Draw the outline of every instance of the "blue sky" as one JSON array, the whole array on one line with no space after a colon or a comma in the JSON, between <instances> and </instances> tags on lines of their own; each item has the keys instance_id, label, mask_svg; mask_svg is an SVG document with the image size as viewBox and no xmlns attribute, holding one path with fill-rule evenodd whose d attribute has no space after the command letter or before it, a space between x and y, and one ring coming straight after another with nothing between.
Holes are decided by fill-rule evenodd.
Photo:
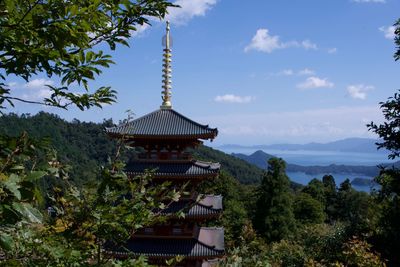
<instances>
[{"instance_id":1,"label":"blue sky","mask_svg":"<svg viewBox=\"0 0 400 267\"><path fill-rule=\"evenodd\" d=\"M171 32L174 41L173 52L172 102L174 109L195 120L219 129L219 135L214 144L218 145L230 143L247 145L254 144L324 142L350 137L373 137L364 125L371 121L382 121L378 103L387 99L400 87L400 62L394 62L393 24L400 15L400 0L282 0L278 1L254 0L250 1L228 0L177 0L182 9L170 10ZM56 113L69 120L73 118L88 121L101 121L105 118L111 118L115 121L125 118L127 109L133 110L137 117L157 109L161 103L161 75L162 53L161 39L165 32L164 22L154 21L152 27L143 27L130 41L130 48L120 47L112 54L116 63L90 84L95 87L106 85L118 91L118 104L83 112L74 109L64 111L47 108L43 110ZM44 84L57 84L57 80L38 76L27 84L18 79L9 79L9 83L15 88L16 95L30 99L37 99L47 94ZM25 104L17 104L16 108L9 110L18 113L35 113L44 108Z\"/></svg>"}]
</instances>

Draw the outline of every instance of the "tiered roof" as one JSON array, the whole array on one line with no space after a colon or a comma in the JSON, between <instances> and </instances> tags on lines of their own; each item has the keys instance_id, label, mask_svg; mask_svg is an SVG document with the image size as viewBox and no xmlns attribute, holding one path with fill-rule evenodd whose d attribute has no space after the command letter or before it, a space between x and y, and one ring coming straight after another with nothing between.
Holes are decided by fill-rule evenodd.
<instances>
[{"instance_id":1,"label":"tiered roof","mask_svg":"<svg viewBox=\"0 0 400 267\"><path fill-rule=\"evenodd\" d=\"M223 228L201 228L196 238L173 239L167 238L134 238L130 240L122 247L119 250L111 252L115 255L122 258L126 257L130 255L135 256L143 255L152 258L171 258L177 256L183 256L187 259L192 259L210 257L221 257L225 254L224 241L224 233Z\"/></svg>"},{"instance_id":2,"label":"tiered roof","mask_svg":"<svg viewBox=\"0 0 400 267\"><path fill-rule=\"evenodd\" d=\"M106 132L111 135L118 136L122 136L131 138L173 139L179 138L180 139L214 139L218 133L218 129L208 127L208 125L202 125L188 118L172 109L160 109L146 115L125 124L114 127L106 128Z\"/></svg>"},{"instance_id":3,"label":"tiered roof","mask_svg":"<svg viewBox=\"0 0 400 267\"><path fill-rule=\"evenodd\" d=\"M222 196L218 195L219 196L213 195L207 195L205 196L200 196L200 200L196 202L195 200L189 199L182 199L178 202L174 202L161 212L161 214L170 216L175 214L179 212L183 212L185 216L185 219L195 219L207 217L216 217L220 216L223 210L222 205Z\"/></svg>"},{"instance_id":4,"label":"tiered roof","mask_svg":"<svg viewBox=\"0 0 400 267\"><path fill-rule=\"evenodd\" d=\"M191 161L135 161L127 165L125 171L129 176L134 176L141 175L146 171L153 171L153 178L182 178L187 179L199 177L210 177L217 175L219 171L220 167L220 163L214 163L198 161L193 160Z\"/></svg>"}]
</instances>

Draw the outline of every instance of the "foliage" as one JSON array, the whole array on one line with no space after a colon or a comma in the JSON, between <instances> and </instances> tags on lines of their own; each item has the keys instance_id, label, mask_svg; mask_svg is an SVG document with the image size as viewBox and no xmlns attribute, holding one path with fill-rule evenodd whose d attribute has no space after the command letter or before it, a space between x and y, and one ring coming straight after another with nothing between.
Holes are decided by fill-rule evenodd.
<instances>
[{"instance_id":1,"label":"foliage","mask_svg":"<svg viewBox=\"0 0 400 267\"><path fill-rule=\"evenodd\" d=\"M395 42L397 46L397 51L396 51L394 56L396 61L400 59L400 20L399 18L395 24L394 23L395 29Z\"/></svg>"},{"instance_id":2,"label":"foliage","mask_svg":"<svg viewBox=\"0 0 400 267\"><path fill-rule=\"evenodd\" d=\"M238 245L244 227L248 225L251 209L245 208L248 206L253 208L254 204L252 197L254 195L247 187L242 185L233 177L224 171L221 171L220 175L214 179L203 182L198 190L199 192L203 192L207 194L222 195L223 197L223 203L224 211L222 217L215 225L224 225L224 236L225 242L228 247L234 247Z\"/></svg>"},{"instance_id":3,"label":"foliage","mask_svg":"<svg viewBox=\"0 0 400 267\"><path fill-rule=\"evenodd\" d=\"M299 193L301 194L296 195L294 202L294 214L297 221L301 224L314 224L323 223L325 219L324 207L322 203L313 198L309 194L303 193Z\"/></svg>"},{"instance_id":4,"label":"foliage","mask_svg":"<svg viewBox=\"0 0 400 267\"><path fill-rule=\"evenodd\" d=\"M292 198L290 194L289 180L285 173L285 162L281 159L273 158L268 161L268 168L258 189L258 196L254 221L254 225L258 233L265 237L268 242L278 241L290 235L294 230L294 217L292 209Z\"/></svg>"},{"instance_id":5,"label":"foliage","mask_svg":"<svg viewBox=\"0 0 400 267\"><path fill-rule=\"evenodd\" d=\"M373 122L367 125L368 129L372 131L378 135L384 142L377 143L378 149L385 148L392 152L389 156L390 160L400 156L400 90L397 94L396 92L393 97L389 97L386 102L380 102L380 107L386 121L382 124L378 125Z\"/></svg>"},{"instance_id":6,"label":"foliage","mask_svg":"<svg viewBox=\"0 0 400 267\"><path fill-rule=\"evenodd\" d=\"M0 117L0 134L16 137L26 130L32 138L39 139L46 138L57 152L58 159L70 166L69 175L72 181L77 185L81 185L98 180L100 171L100 166L107 164L108 156L116 154L116 143L105 135L104 128L112 126L112 121L105 121L99 124L95 123L80 122L79 120L74 120L69 123L55 115L49 114L44 112L40 112L34 116L10 114ZM52 186L54 182L47 179L43 185L47 188ZM126 158L120 159L125 160Z\"/></svg>"},{"instance_id":7,"label":"foliage","mask_svg":"<svg viewBox=\"0 0 400 267\"><path fill-rule=\"evenodd\" d=\"M322 203L324 207L326 205L325 192L325 188L323 182L315 178L314 178L300 191L309 195L316 200L321 203Z\"/></svg>"},{"instance_id":8,"label":"foliage","mask_svg":"<svg viewBox=\"0 0 400 267\"><path fill-rule=\"evenodd\" d=\"M139 25L148 24L150 18L163 18L171 4L163 0L153 0L131 1L127 0L107 1L92 0L84 1L54 1L32 0L27 1L17 0L2 0L0 4L0 108L5 108L5 101L12 105L14 101L50 105L66 109L72 103L82 110L115 102L116 92L109 87L100 87L91 94L89 88L88 81L93 79L102 72L101 68L108 68L113 62L110 55L105 53L101 49L106 43L112 51L119 44L128 46L127 40ZM61 87L48 86L51 92L51 96L38 102L21 99L12 94L12 88L6 84L8 76L13 75L20 77L28 81L34 74L45 73L49 77L57 76L61 78ZM83 86L83 93L77 94L69 91L68 86L75 82Z\"/></svg>"},{"instance_id":9,"label":"foliage","mask_svg":"<svg viewBox=\"0 0 400 267\"><path fill-rule=\"evenodd\" d=\"M271 266L267 257L268 248L266 244L263 239L258 236L252 227L251 223L249 222L242 228L242 232L235 247L229 247L227 252L228 256L222 261L222 266L237 267L246 266L267 267Z\"/></svg>"},{"instance_id":10,"label":"foliage","mask_svg":"<svg viewBox=\"0 0 400 267\"><path fill-rule=\"evenodd\" d=\"M239 181L244 184L252 184L259 183L263 173L262 169L259 168L242 160L212 148L204 146L201 146L196 149L192 151L194 157L197 159L209 161L213 161L221 163L222 170L227 171L230 175L234 177Z\"/></svg>"},{"instance_id":11,"label":"foliage","mask_svg":"<svg viewBox=\"0 0 400 267\"><path fill-rule=\"evenodd\" d=\"M380 257L380 255L372 251L371 250L371 245L365 241L354 238L354 239L350 240L344 245L344 249L343 253L345 257L345 261L346 266L360 266L381 267L385 267L386 265L384 261Z\"/></svg>"},{"instance_id":12,"label":"foliage","mask_svg":"<svg viewBox=\"0 0 400 267\"><path fill-rule=\"evenodd\" d=\"M66 168L54 157L46 156L38 157L39 152L34 145L38 144L43 149L46 145L31 140L24 134L20 137L14 138L2 136L0 140L1 146L0 157L0 250L5 266L12 264L27 266L74 266L89 265L93 263L113 265L120 263L110 259L110 255L103 248L121 251L125 251L124 244L137 229L161 220L160 212L174 201L178 201L181 191L172 190L166 183L150 187L151 173L142 177L128 178L122 170L124 166L117 158L110 162L109 166L103 169L100 182L95 191L91 188L78 188L69 183ZM63 187L54 187L48 193L49 197L44 206L42 193L38 190L37 183L46 176L56 177L62 181ZM46 216L44 207L48 207Z\"/></svg>"},{"instance_id":13,"label":"foliage","mask_svg":"<svg viewBox=\"0 0 400 267\"><path fill-rule=\"evenodd\" d=\"M58 170L46 164L42 170L40 167L41 163L36 161L37 153L35 146L42 143L31 140L27 137L26 132L19 137L15 138L0 136L0 231L0 250L10 250L14 243L12 235L13 231L13 226L23 223L30 224L38 224L42 222L42 215L35 205L43 199L36 188L36 182L44 176L51 172L58 174Z\"/></svg>"}]
</instances>

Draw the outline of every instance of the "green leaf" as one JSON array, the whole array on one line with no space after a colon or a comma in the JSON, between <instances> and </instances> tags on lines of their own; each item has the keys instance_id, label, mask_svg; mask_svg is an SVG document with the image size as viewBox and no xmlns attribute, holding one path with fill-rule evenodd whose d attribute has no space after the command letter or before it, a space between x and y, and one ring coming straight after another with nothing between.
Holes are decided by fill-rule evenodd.
<instances>
[{"instance_id":1,"label":"green leaf","mask_svg":"<svg viewBox=\"0 0 400 267\"><path fill-rule=\"evenodd\" d=\"M32 182L37 180L41 178L47 174L45 171L34 171L30 172L27 176L27 180Z\"/></svg>"},{"instance_id":2,"label":"green leaf","mask_svg":"<svg viewBox=\"0 0 400 267\"><path fill-rule=\"evenodd\" d=\"M19 176L15 174L11 174L7 180L3 182L5 187L19 200L21 199L21 194L19 190L18 191L19 187L18 183L20 182L20 178Z\"/></svg>"},{"instance_id":3,"label":"green leaf","mask_svg":"<svg viewBox=\"0 0 400 267\"><path fill-rule=\"evenodd\" d=\"M16 203L16 202L12 204L13 209L19 213L23 218L30 222L35 223L41 223L43 218L42 214L35 208L33 207L28 203Z\"/></svg>"},{"instance_id":4,"label":"green leaf","mask_svg":"<svg viewBox=\"0 0 400 267\"><path fill-rule=\"evenodd\" d=\"M7 234L3 233L0 233L0 247L5 250L11 250L14 244L14 242L11 236Z\"/></svg>"}]
</instances>

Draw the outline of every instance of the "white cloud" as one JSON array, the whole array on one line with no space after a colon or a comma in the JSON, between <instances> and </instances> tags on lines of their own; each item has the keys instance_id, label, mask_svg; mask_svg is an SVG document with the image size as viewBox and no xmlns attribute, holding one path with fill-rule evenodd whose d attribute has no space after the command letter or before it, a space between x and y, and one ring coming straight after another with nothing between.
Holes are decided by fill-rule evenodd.
<instances>
[{"instance_id":1,"label":"white cloud","mask_svg":"<svg viewBox=\"0 0 400 267\"><path fill-rule=\"evenodd\" d=\"M353 2L362 3L386 3L386 0L352 0Z\"/></svg>"},{"instance_id":2,"label":"white cloud","mask_svg":"<svg viewBox=\"0 0 400 267\"><path fill-rule=\"evenodd\" d=\"M181 7L172 7L168 8L168 14L165 16L164 21L169 21L173 24L179 25L183 25L187 23L193 18L196 17L205 16L207 11L213 8L213 7L217 2L217 0L178 0L172 3ZM146 24L141 25L136 25L136 31L131 31L131 37L141 37L149 28L150 30L150 25ZM152 24L159 23L160 21L150 17L149 18Z\"/></svg>"},{"instance_id":3,"label":"white cloud","mask_svg":"<svg viewBox=\"0 0 400 267\"><path fill-rule=\"evenodd\" d=\"M367 95L367 92L373 90L374 88L374 86L359 84L357 85L350 85L347 87L347 91L350 96L355 99L359 99L363 100L366 99Z\"/></svg>"},{"instance_id":4,"label":"white cloud","mask_svg":"<svg viewBox=\"0 0 400 267\"><path fill-rule=\"evenodd\" d=\"M150 25L146 24L141 25L137 24L139 25L135 25L136 29L136 31L131 31L130 33L132 38L133 37L139 37L143 35L143 33L147 31L150 27Z\"/></svg>"},{"instance_id":5,"label":"white cloud","mask_svg":"<svg viewBox=\"0 0 400 267\"><path fill-rule=\"evenodd\" d=\"M228 143L243 143L247 142L249 144L283 142L319 142L336 140L349 137L376 137L373 133L369 132L365 123L371 121L378 122L382 121L382 114L378 106L374 106L325 108L319 109L299 110L288 112L272 112L253 114L244 114L240 112L233 114L228 114L199 118L200 121L204 121L218 127L220 133L219 138L221 142Z\"/></svg>"},{"instance_id":6,"label":"white cloud","mask_svg":"<svg viewBox=\"0 0 400 267\"><path fill-rule=\"evenodd\" d=\"M267 77L278 76L295 76L293 75L302 76L308 76L315 75L315 71L308 68L305 68L297 71L292 69L285 69L281 71L277 72L273 72L269 73Z\"/></svg>"},{"instance_id":7,"label":"white cloud","mask_svg":"<svg viewBox=\"0 0 400 267\"><path fill-rule=\"evenodd\" d=\"M231 94L224 94L226 95L216 96L214 99L215 102L232 103L250 103L254 98L255 97L249 96L239 96Z\"/></svg>"},{"instance_id":8,"label":"white cloud","mask_svg":"<svg viewBox=\"0 0 400 267\"><path fill-rule=\"evenodd\" d=\"M315 75L315 71L307 68L304 69L299 71L298 70L298 75L303 75L301 76L305 75L303 76L311 75Z\"/></svg>"},{"instance_id":9,"label":"white cloud","mask_svg":"<svg viewBox=\"0 0 400 267\"><path fill-rule=\"evenodd\" d=\"M317 45L309 40L305 40L300 42L297 41L281 42L278 35L270 35L268 29L264 28L259 28L256 32L251 41L250 44L245 47L244 50L246 52L253 50L268 53L270 53L278 49L283 49L293 47L301 47L307 50L312 49L317 50Z\"/></svg>"},{"instance_id":10,"label":"white cloud","mask_svg":"<svg viewBox=\"0 0 400 267\"><path fill-rule=\"evenodd\" d=\"M168 20L172 23L178 24L185 24L194 17L201 16L205 16L206 12L212 8L217 2L217 0L178 0L173 3L180 6L180 8L169 8L168 10L169 14L166 16L166 20Z\"/></svg>"},{"instance_id":11,"label":"white cloud","mask_svg":"<svg viewBox=\"0 0 400 267\"><path fill-rule=\"evenodd\" d=\"M50 85L50 86L54 85L54 82L52 80L42 79L44 78L40 78L38 79L34 79L25 84L24 87L29 89L33 89L33 90L38 89L49 88L45 85Z\"/></svg>"},{"instance_id":12,"label":"white cloud","mask_svg":"<svg viewBox=\"0 0 400 267\"><path fill-rule=\"evenodd\" d=\"M335 85L326 78L324 79L314 76L310 77L308 77L304 82L297 85L297 87L303 89L322 88L330 88L334 86Z\"/></svg>"},{"instance_id":13,"label":"white cloud","mask_svg":"<svg viewBox=\"0 0 400 267\"><path fill-rule=\"evenodd\" d=\"M269 35L268 30L269 29L258 29L250 44L249 45L245 47L245 52L247 52L251 50L254 50L263 52L270 53L274 50L282 48L282 45L279 40L279 36L273 36Z\"/></svg>"},{"instance_id":14,"label":"white cloud","mask_svg":"<svg viewBox=\"0 0 400 267\"><path fill-rule=\"evenodd\" d=\"M301 46L307 50L310 49L316 50L317 49L317 45L314 43L313 43L309 40L306 40L302 41L300 46Z\"/></svg>"},{"instance_id":15,"label":"white cloud","mask_svg":"<svg viewBox=\"0 0 400 267\"><path fill-rule=\"evenodd\" d=\"M327 52L330 54L335 54L337 52L337 48L330 48L330 50L329 48Z\"/></svg>"},{"instance_id":16,"label":"white cloud","mask_svg":"<svg viewBox=\"0 0 400 267\"><path fill-rule=\"evenodd\" d=\"M19 92L20 97L26 100L36 101L43 100L43 98L46 98L50 97L51 93L50 89L46 86L48 85L52 86L55 84L54 81L47 79L41 78L37 78L39 79L34 79L24 84L21 84L17 82L11 82L7 85L17 90L16 92L20 91Z\"/></svg>"},{"instance_id":17,"label":"white cloud","mask_svg":"<svg viewBox=\"0 0 400 267\"><path fill-rule=\"evenodd\" d=\"M279 76L289 76L294 75L294 71L291 69L286 69L276 74Z\"/></svg>"},{"instance_id":18,"label":"white cloud","mask_svg":"<svg viewBox=\"0 0 400 267\"><path fill-rule=\"evenodd\" d=\"M395 38L395 27L393 26L389 26L387 27L383 26L379 28L380 31L384 33L385 38L392 40Z\"/></svg>"}]
</instances>

